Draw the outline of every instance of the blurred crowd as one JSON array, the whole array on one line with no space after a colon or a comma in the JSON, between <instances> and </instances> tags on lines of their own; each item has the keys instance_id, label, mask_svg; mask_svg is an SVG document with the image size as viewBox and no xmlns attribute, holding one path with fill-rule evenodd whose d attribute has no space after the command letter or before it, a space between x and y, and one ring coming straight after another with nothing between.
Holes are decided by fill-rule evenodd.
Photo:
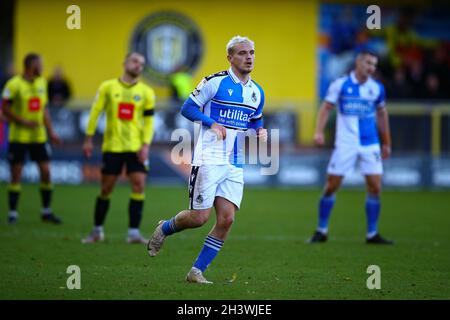
<instances>
[{"instance_id":1,"label":"blurred crowd","mask_svg":"<svg viewBox=\"0 0 450 320\"><path fill-rule=\"evenodd\" d=\"M450 100L450 42L450 30L447 30L450 25L439 26L441 30L436 30L436 37L428 35L423 37L416 29L418 18L425 19L419 16L419 10L412 8L400 8L392 16L396 17L389 23L384 22L381 29L368 30L364 22L356 17L351 7L345 7L338 15L334 17L330 28L328 47L330 54L325 72L328 72L329 78L334 78L351 69L352 58L359 49L369 49L378 53L380 58L377 76L386 86L387 94L390 99L408 100ZM443 34L449 37L445 39L438 39Z\"/></svg>"}]
</instances>

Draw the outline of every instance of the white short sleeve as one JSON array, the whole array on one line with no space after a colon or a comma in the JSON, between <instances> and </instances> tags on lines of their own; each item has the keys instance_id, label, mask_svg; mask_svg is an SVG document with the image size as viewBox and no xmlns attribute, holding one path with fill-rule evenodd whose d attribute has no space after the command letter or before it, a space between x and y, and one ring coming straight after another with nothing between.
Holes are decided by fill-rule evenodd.
<instances>
[{"instance_id":1,"label":"white short sleeve","mask_svg":"<svg viewBox=\"0 0 450 320\"><path fill-rule=\"evenodd\" d=\"M341 79L337 79L331 83L329 87L326 95L324 100L332 104L336 105L339 99L340 92L344 81Z\"/></svg>"},{"instance_id":2,"label":"white short sleeve","mask_svg":"<svg viewBox=\"0 0 450 320\"><path fill-rule=\"evenodd\" d=\"M197 86L192 92L189 97L200 107L204 107L214 96L216 93L217 89L214 83L214 78L209 80L208 81L205 77Z\"/></svg>"}]
</instances>

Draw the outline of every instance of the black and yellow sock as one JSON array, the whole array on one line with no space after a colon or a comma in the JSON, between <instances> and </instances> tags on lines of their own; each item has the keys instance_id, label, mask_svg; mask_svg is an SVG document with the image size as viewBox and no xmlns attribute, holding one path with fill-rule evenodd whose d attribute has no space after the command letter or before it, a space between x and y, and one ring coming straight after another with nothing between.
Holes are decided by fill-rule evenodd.
<instances>
[{"instance_id":1,"label":"black and yellow sock","mask_svg":"<svg viewBox=\"0 0 450 320\"><path fill-rule=\"evenodd\" d=\"M21 185L19 184L9 184L8 187L8 198L9 210L12 211L17 211L17 206L21 191Z\"/></svg>"},{"instance_id":2,"label":"black and yellow sock","mask_svg":"<svg viewBox=\"0 0 450 320\"><path fill-rule=\"evenodd\" d=\"M145 194L136 193L132 193L130 196L129 207L129 228L132 229L138 229L142 218L143 207L145 198Z\"/></svg>"},{"instance_id":3,"label":"black and yellow sock","mask_svg":"<svg viewBox=\"0 0 450 320\"><path fill-rule=\"evenodd\" d=\"M94 223L96 227L101 226L103 225L106 217L107 212L109 208L110 201L109 197L106 197L98 196L96 201L94 217Z\"/></svg>"},{"instance_id":4,"label":"black and yellow sock","mask_svg":"<svg viewBox=\"0 0 450 320\"><path fill-rule=\"evenodd\" d=\"M53 187L51 183L41 183L40 185L40 189L42 208L45 210L49 210L50 208L52 197Z\"/></svg>"}]
</instances>

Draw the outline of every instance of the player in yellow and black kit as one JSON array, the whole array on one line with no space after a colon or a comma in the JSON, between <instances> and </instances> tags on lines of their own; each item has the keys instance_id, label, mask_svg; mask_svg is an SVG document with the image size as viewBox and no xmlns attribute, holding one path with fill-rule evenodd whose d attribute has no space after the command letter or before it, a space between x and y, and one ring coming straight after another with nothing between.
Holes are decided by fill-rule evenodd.
<instances>
[{"instance_id":1,"label":"player in yellow and black kit","mask_svg":"<svg viewBox=\"0 0 450 320\"><path fill-rule=\"evenodd\" d=\"M147 240L142 237L139 231L139 227L141 220L145 195L144 191L146 177L148 169L148 154L153 135L153 121L155 97L154 92L150 87L139 81L139 77L145 64L145 59L140 53L132 53L127 55L124 64L124 74L118 79L108 80L102 83L98 91L90 113L83 150L85 156L91 157L93 146L92 137L95 132L98 118L103 111L106 115L106 127L104 135L102 148L103 156L103 161L101 184L101 192L96 201L94 219L94 228L90 235L83 239L82 243L92 243L104 240L103 224L109 207L110 195L120 174L125 165L132 191L129 203L129 218L128 243L147 243Z\"/></svg>"},{"instance_id":2,"label":"player in yellow and black kit","mask_svg":"<svg viewBox=\"0 0 450 320\"><path fill-rule=\"evenodd\" d=\"M47 81L41 76L42 70L42 62L39 55L32 53L26 56L24 60L24 73L13 77L6 84L3 91L3 112L5 117L9 122L9 136L8 159L10 163L11 180L8 189L8 201L9 207L8 220L10 224L16 223L18 218L17 207L21 188L20 183L23 167L27 152L32 161L36 161L39 167L41 184L40 188L42 204L41 217L43 221L57 224L61 224L61 219L53 214L50 206L51 202L52 190L50 175L50 150L47 140L47 131L52 143L59 144L60 140L53 130L47 107Z\"/></svg>"}]
</instances>

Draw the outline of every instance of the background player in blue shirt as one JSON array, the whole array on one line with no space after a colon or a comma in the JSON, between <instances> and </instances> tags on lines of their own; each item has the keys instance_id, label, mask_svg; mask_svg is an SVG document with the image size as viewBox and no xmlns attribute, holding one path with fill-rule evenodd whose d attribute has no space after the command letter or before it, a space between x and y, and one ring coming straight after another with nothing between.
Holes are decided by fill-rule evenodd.
<instances>
[{"instance_id":1,"label":"background player in blue shirt","mask_svg":"<svg viewBox=\"0 0 450 320\"><path fill-rule=\"evenodd\" d=\"M382 159L387 159L391 153L391 143L388 116L385 106L385 90L383 85L372 78L378 62L377 56L370 52L360 52L356 58L355 69L351 73L336 80L331 84L319 112L314 140L318 146L325 144L324 130L331 110L336 107L337 113L335 147L327 169L327 179L323 194L319 203L319 221L317 229L310 240L311 243L327 241L329 219L335 200L335 194L341 184L346 173L350 172L358 163L360 171L365 177L367 189L366 205L367 227L366 243L379 244L393 244L379 235L377 226L380 210L381 177L383 172Z\"/></svg>"}]
</instances>

